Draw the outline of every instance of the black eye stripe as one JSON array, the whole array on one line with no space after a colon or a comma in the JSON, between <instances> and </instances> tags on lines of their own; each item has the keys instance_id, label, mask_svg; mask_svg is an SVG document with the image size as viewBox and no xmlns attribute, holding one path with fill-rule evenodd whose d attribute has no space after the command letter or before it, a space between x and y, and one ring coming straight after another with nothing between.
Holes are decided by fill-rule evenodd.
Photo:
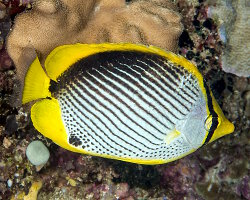
<instances>
[{"instance_id":1,"label":"black eye stripe","mask_svg":"<svg viewBox=\"0 0 250 200\"><path fill-rule=\"evenodd\" d=\"M218 116L216 112L215 112L213 108L212 99L209 88L208 87L205 81L203 81L207 96L208 110L209 108L210 115L212 115L212 124L210 128L207 136L205 141L203 145L207 144L211 139L219 123L218 122Z\"/></svg>"}]
</instances>

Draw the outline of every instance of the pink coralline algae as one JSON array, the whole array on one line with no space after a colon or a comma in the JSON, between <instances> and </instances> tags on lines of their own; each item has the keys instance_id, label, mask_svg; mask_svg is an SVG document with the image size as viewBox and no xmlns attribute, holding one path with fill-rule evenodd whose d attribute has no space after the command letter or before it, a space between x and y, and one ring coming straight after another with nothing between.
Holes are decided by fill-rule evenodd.
<instances>
[{"instance_id":1,"label":"pink coralline algae","mask_svg":"<svg viewBox=\"0 0 250 200\"><path fill-rule=\"evenodd\" d=\"M2 1L1 1L3 5L5 5L9 16L13 16L12 17L21 12L26 8L30 7L32 2L34 1L32 0L4 0Z\"/></svg>"},{"instance_id":2,"label":"pink coralline algae","mask_svg":"<svg viewBox=\"0 0 250 200\"><path fill-rule=\"evenodd\" d=\"M246 199L249 200L250 198L250 183L249 176L246 176L246 178L245 176L239 184L236 190L236 193L240 196L241 196Z\"/></svg>"},{"instance_id":3,"label":"pink coralline algae","mask_svg":"<svg viewBox=\"0 0 250 200\"><path fill-rule=\"evenodd\" d=\"M0 50L0 71L5 71L10 69L13 68L13 63L11 59L4 48Z\"/></svg>"},{"instance_id":4,"label":"pink coralline algae","mask_svg":"<svg viewBox=\"0 0 250 200\"><path fill-rule=\"evenodd\" d=\"M201 170L199 161L189 156L189 157L182 159L174 164L165 165L157 167L159 172L161 176L161 187L166 188L171 188L171 193L174 194L169 196L175 199L182 199L182 197L185 197L189 199L194 199L198 197L199 197L194 190L194 184L203 178L202 168Z\"/></svg>"},{"instance_id":5,"label":"pink coralline algae","mask_svg":"<svg viewBox=\"0 0 250 200\"><path fill-rule=\"evenodd\" d=\"M130 186L126 183L121 183L117 185L117 189L115 193L115 196L118 198L123 199L128 197L129 187Z\"/></svg>"}]
</instances>

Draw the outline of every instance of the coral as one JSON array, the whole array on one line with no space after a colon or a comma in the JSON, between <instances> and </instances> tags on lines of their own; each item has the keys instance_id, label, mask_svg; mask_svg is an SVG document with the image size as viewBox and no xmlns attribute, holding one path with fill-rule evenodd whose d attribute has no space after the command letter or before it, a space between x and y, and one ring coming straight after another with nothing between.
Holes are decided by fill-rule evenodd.
<instances>
[{"instance_id":1,"label":"coral","mask_svg":"<svg viewBox=\"0 0 250 200\"><path fill-rule=\"evenodd\" d=\"M120 199L119 198L123 199L127 197L129 189L129 185L126 183L121 183L117 185L117 189L115 194L116 198Z\"/></svg>"},{"instance_id":2,"label":"coral","mask_svg":"<svg viewBox=\"0 0 250 200\"><path fill-rule=\"evenodd\" d=\"M156 45L165 49L173 51L177 51L177 41L182 31L181 16L175 11L175 7L169 0L140 0L128 3L123 0L87 0L83 2L79 0L70 1L66 0L38 0L34 2L32 10L22 13L16 17L14 26L8 38L7 48L10 56L13 60L16 67L18 76L22 81L27 68L34 59L37 51L42 63L49 52L59 45L77 43L128 42Z\"/></svg>"},{"instance_id":3,"label":"coral","mask_svg":"<svg viewBox=\"0 0 250 200\"><path fill-rule=\"evenodd\" d=\"M213 3L209 8L208 13L211 17L217 19L220 27L219 32L221 40L225 42L225 47L222 58L222 67L224 71L229 72L235 74L239 76L250 77L250 56L249 58L250 50L250 17L249 2L244 0L231 0L215 1L213 0L209 2Z\"/></svg>"}]
</instances>

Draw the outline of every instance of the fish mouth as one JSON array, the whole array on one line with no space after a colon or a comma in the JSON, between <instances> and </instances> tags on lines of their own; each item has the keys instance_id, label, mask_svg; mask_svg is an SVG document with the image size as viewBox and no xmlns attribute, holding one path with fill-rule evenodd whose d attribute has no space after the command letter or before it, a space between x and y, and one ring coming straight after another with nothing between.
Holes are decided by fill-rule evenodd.
<instances>
[{"instance_id":1,"label":"fish mouth","mask_svg":"<svg viewBox=\"0 0 250 200\"><path fill-rule=\"evenodd\" d=\"M230 134L234 132L235 128L234 124L230 122L230 121L225 118L224 118L220 124L219 124L214 133L209 143L226 135Z\"/></svg>"}]
</instances>

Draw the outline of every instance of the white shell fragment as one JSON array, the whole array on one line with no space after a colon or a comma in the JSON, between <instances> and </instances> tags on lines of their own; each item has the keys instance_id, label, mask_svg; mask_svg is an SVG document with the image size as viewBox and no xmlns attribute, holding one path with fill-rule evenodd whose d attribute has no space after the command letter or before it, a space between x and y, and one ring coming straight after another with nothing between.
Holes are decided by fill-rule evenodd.
<instances>
[{"instance_id":1,"label":"white shell fragment","mask_svg":"<svg viewBox=\"0 0 250 200\"><path fill-rule=\"evenodd\" d=\"M28 159L32 164L37 166L40 165L44 165L48 160L50 156L49 150L48 149L42 142L37 140L38 141L34 141L29 144L26 150L26 155Z\"/></svg>"}]
</instances>

